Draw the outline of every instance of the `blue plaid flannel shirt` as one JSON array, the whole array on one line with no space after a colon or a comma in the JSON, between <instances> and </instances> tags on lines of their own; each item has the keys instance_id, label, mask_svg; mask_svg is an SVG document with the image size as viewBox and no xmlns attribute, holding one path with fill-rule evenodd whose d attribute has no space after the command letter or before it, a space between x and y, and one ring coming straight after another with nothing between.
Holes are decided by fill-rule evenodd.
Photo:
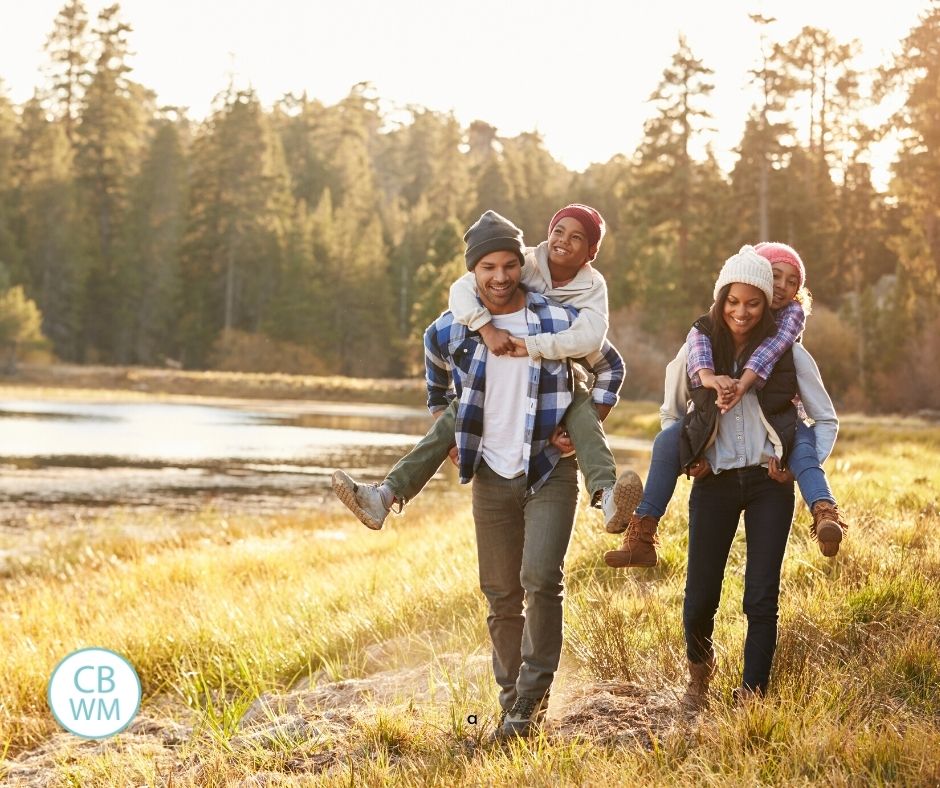
<instances>
[{"instance_id":1,"label":"blue plaid flannel shirt","mask_svg":"<svg viewBox=\"0 0 940 788\"><path fill-rule=\"evenodd\" d=\"M801 304L793 300L774 314L778 329L774 335L765 339L753 352L744 367L757 373L758 379L755 385L759 388L763 386L780 357L789 349L802 333L805 326L806 316ZM693 327L687 336L688 354L688 373L693 389L702 386L699 373L703 369L714 369L711 344L709 338Z\"/></svg>"},{"instance_id":2,"label":"blue plaid flannel shirt","mask_svg":"<svg viewBox=\"0 0 940 788\"><path fill-rule=\"evenodd\" d=\"M482 457L483 413L487 348L478 333L455 321L451 312L446 311L429 326L424 335L426 378L429 410L434 413L446 407L455 397L459 398L455 430L456 443L458 448L460 482L466 484L471 480ZM534 493L553 472L561 453L548 442L572 400L572 374L569 362L530 358L527 400L519 405L526 408L525 442L523 456L529 493ZM595 374L591 398L597 403L615 405L624 377L624 363L616 349L605 340L603 348L578 362ZM537 293L526 292L526 312L529 334L556 333L570 327L577 315L577 310L554 302Z\"/></svg>"}]
</instances>

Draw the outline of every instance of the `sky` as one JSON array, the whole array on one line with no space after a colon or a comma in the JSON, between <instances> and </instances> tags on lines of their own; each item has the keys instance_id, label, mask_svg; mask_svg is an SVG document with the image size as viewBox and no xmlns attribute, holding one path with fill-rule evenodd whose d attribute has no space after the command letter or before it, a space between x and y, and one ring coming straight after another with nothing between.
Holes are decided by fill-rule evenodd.
<instances>
[{"instance_id":1,"label":"sky","mask_svg":"<svg viewBox=\"0 0 940 788\"><path fill-rule=\"evenodd\" d=\"M389 111L412 104L452 113L464 124L481 118L508 136L534 130L541 134L550 153L576 171L620 153L632 153L641 139L644 121L656 112L648 100L684 33L695 55L714 71L715 88L706 105L714 117L710 141L723 167L730 169L753 97L746 72L759 62L759 34L748 13L777 17L771 40L788 41L804 24L827 28L841 41L857 38L863 46L862 67L874 67L887 62L928 5L928 0L892 0L891 4L817 0L729 0L725 2L602 0L475 0L471 3L451 0L263 0L123 0L123 17L131 24L132 78L155 91L161 104L189 107L190 116L200 120L234 73L236 87L253 86L267 106L287 92L303 92L328 104L338 101L358 82L369 81ZM31 96L46 58L42 48L63 0L0 0L0 79L7 94L18 104ZM892 152L890 141L876 152L876 180L884 184ZM92 18L108 2L85 0Z\"/></svg>"}]
</instances>

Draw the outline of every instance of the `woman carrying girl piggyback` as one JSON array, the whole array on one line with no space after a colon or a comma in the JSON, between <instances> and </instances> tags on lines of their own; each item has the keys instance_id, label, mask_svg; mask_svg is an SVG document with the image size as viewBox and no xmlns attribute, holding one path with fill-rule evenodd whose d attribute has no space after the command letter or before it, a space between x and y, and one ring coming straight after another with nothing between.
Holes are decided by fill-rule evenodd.
<instances>
[{"instance_id":1,"label":"woman carrying girl piggyback","mask_svg":"<svg viewBox=\"0 0 940 788\"><path fill-rule=\"evenodd\" d=\"M702 319L695 322L687 338L687 366L690 390L705 388L714 390L719 412L723 414L735 406L749 390L762 391L780 358L800 339L811 308L812 298L805 285L805 267L798 253L785 243L767 242L744 248L770 262L773 278L773 286L770 310L775 326L775 332L762 340L735 376L720 373L715 366L710 338L702 328ZM709 471L705 464L691 465L681 462L679 452L681 423L676 422L664 428L655 439L649 472L642 499L629 523L621 547L605 554L605 561L612 567L647 567L656 565L657 528L675 489L677 477L683 471L698 479ZM784 466L775 462L773 468L784 478L797 481L802 495L813 516L811 535L818 541L822 554L828 557L836 556L846 528L822 467L826 454L818 451L816 430L806 423L806 416L797 398L798 416L794 445Z\"/></svg>"},{"instance_id":2,"label":"woman carrying girl piggyback","mask_svg":"<svg viewBox=\"0 0 940 788\"><path fill-rule=\"evenodd\" d=\"M784 471L795 449L799 415L794 401L798 394L807 415L815 421L816 461L824 461L833 447L839 423L815 363L799 342L783 351L760 390L752 388L722 409L713 390L691 387L688 375L689 348L684 345L666 370L665 396L660 415L664 426L680 423L680 463L698 474L689 497L689 546L683 617L690 677L685 703L696 708L706 703L708 686L716 666L713 633L729 551L743 512L746 543L743 607L747 620L742 683L734 693L739 701L767 692L776 643L781 569L790 530L794 504L793 476ZM761 343L779 330L769 309L774 298L774 276L770 261L749 245L725 262L713 291L714 305L696 324L708 339L715 375L738 381Z\"/></svg>"}]
</instances>

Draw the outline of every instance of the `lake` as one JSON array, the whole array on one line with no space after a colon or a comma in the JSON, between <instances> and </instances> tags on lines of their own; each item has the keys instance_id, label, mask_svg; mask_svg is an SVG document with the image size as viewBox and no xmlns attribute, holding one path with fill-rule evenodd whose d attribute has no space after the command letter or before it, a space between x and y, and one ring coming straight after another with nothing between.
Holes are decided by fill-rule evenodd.
<instances>
[{"instance_id":1,"label":"lake","mask_svg":"<svg viewBox=\"0 0 940 788\"><path fill-rule=\"evenodd\" d=\"M144 506L195 509L209 504L264 511L311 505L328 493L330 475L337 466L366 479L379 479L426 430L432 421L425 409L383 404L293 401L213 400L210 404L166 401L96 402L3 399L0 408L0 522L16 524L32 509L58 507ZM612 439L619 460L648 451L648 442ZM456 484L456 473L447 462L431 484Z\"/></svg>"}]
</instances>

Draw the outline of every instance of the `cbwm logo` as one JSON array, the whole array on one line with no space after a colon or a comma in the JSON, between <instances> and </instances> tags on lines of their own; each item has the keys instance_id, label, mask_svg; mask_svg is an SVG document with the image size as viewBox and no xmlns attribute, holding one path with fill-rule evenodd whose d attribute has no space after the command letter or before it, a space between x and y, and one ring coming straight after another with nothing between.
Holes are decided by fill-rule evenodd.
<instances>
[{"instance_id":1,"label":"cbwm logo","mask_svg":"<svg viewBox=\"0 0 940 788\"><path fill-rule=\"evenodd\" d=\"M104 648L86 648L71 653L60 662L53 672L48 685L48 702L54 717L68 731L83 738L102 739L118 733L129 725L137 714L141 697L141 687L138 675L132 665L119 654Z\"/></svg>"}]
</instances>

